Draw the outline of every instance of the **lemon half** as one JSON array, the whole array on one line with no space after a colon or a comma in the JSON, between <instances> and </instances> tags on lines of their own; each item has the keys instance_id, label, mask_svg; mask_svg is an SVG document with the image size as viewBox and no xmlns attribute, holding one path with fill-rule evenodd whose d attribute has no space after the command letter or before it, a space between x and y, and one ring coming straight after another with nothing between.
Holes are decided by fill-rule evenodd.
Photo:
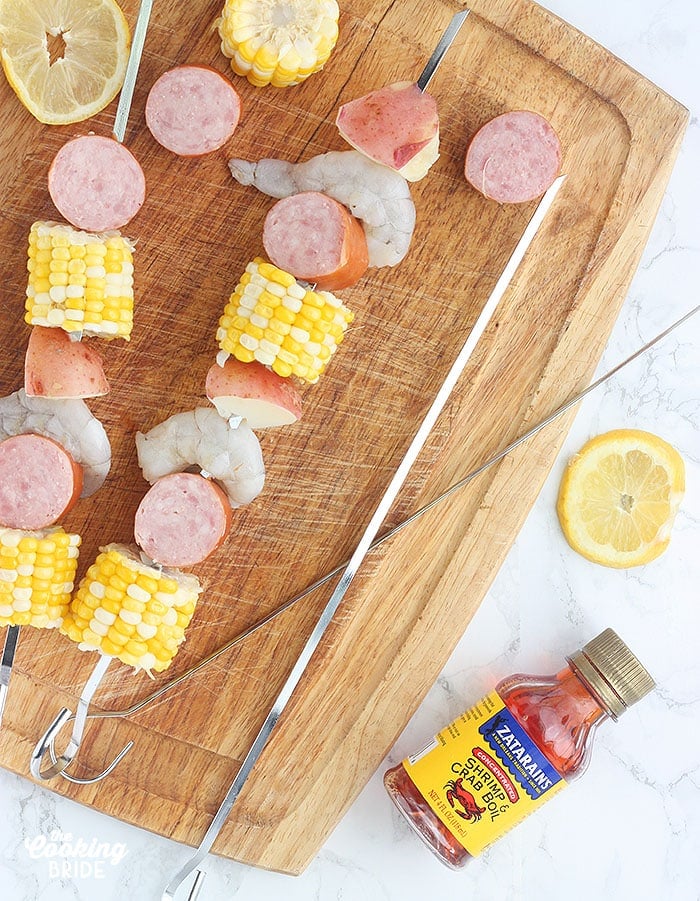
<instances>
[{"instance_id":1,"label":"lemon half","mask_svg":"<svg viewBox=\"0 0 700 901\"><path fill-rule=\"evenodd\" d=\"M672 525L683 495L685 486L684 463L677 451L660 437L647 432L631 429L611 431L590 440L569 463L561 483L557 507L558 516L565 536L572 548L590 560L610 567L625 568L647 563L659 556L668 546Z\"/></svg>"},{"instance_id":2,"label":"lemon half","mask_svg":"<svg viewBox=\"0 0 700 901\"><path fill-rule=\"evenodd\" d=\"M108 105L121 88L128 60L130 41L129 27L120 8L114 0L0 0L0 56L7 79L22 103L41 122L47 124L69 124L89 118Z\"/></svg>"}]
</instances>

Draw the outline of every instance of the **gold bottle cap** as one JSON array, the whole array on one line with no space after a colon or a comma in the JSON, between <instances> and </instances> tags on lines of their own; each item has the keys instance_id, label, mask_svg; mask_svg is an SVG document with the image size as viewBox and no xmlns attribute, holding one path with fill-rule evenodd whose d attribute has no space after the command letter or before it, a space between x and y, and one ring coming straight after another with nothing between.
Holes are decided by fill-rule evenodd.
<instances>
[{"instance_id":1,"label":"gold bottle cap","mask_svg":"<svg viewBox=\"0 0 700 901\"><path fill-rule=\"evenodd\" d=\"M586 682L611 715L616 719L627 709L655 688L655 681L627 646L612 629L608 628L568 659L581 678Z\"/></svg>"}]
</instances>

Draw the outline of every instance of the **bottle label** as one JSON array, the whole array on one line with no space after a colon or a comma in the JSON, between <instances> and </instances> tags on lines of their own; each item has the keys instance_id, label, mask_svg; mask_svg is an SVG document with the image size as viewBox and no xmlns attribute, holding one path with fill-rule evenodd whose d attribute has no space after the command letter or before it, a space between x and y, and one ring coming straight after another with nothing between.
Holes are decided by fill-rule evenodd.
<instances>
[{"instance_id":1,"label":"bottle label","mask_svg":"<svg viewBox=\"0 0 700 901\"><path fill-rule=\"evenodd\" d=\"M431 809L457 840L474 857L566 785L564 780L506 707L500 695L493 691L440 733L418 754L403 761L406 772Z\"/></svg>"}]
</instances>

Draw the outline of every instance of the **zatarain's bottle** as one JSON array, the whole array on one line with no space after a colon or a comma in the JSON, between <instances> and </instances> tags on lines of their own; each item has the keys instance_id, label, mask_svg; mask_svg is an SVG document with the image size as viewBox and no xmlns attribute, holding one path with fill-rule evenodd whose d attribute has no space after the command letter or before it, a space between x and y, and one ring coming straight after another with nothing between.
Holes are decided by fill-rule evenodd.
<instances>
[{"instance_id":1,"label":"zatarain's bottle","mask_svg":"<svg viewBox=\"0 0 700 901\"><path fill-rule=\"evenodd\" d=\"M551 676L514 675L500 682L490 693L440 733L425 748L385 773L384 784L392 799L418 835L447 866L459 869L583 772L589 760L593 734L602 721L617 718L656 686L653 679L612 628L606 630L568 658L566 668Z\"/></svg>"}]
</instances>

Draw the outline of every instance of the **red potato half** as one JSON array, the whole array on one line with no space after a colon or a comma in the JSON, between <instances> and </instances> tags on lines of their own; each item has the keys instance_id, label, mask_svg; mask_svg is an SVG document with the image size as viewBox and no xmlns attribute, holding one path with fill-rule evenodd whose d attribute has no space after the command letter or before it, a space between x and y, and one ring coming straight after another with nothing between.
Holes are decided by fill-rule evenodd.
<instances>
[{"instance_id":1,"label":"red potato half","mask_svg":"<svg viewBox=\"0 0 700 901\"><path fill-rule=\"evenodd\" d=\"M373 160L397 171L409 181L417 181L424 177L439 155L439 119L436 101L430 94L421 91L414 82L399 82L391 84L341 106L336 117L336 124L341 135L350 145Z\"/></svg>"},{"instance_id":2,"label":"red potato half","mask_svg":"<svg viewBox=\"0 0 700 901\"><path fill-rule=\"evenodd\" d=\"M217 362L209 369L206 379L206 391L208 399L212 402L221 416L226 419L236 416L243 416L251 429L259 429L290 424L300 419L302 412L301 397L291 383L257 361L244 363L230 356L221 367Z\"/></svg>"},{"instance_id":3,"label":"red potato half","mask_svg":"<svg viewBox=\"0 0 700 901\"><path fill-rule=\"evenodd\" d=\"M354 285L365 273L369 264L369 254L365 232L361 225L342 204L322 193L311 191L296 194L278 201L267 214L263 229L263 245L272 263L296 277L316 285L321 290L335 291Z\"/></svg>"},{"instance_id":4,"label":"red potato half","mask_svg":"<svg viewBox=\"0 0 700 901\"><path fill-rule=\"evenodd\" d=\"M473 137L468 147L465 162L465 178L483 195L500 203L521 203L531 201L542 195L553 183L560 171L562 157L561 146L557 135L551 125L540 114L522 110L505 113L486 123Z\"/></svg>"},{"instance_id":5,"label":"red potato half","mask_svg":"<svg viewBox=\"0 0 700 901\"><path fill-rule=\"evenodd\" d=\"M225 493L216 483L198 474L182 472L164 476L157 480L143 498L136 512L134 532L136 542L152 561L166 566L177 567L193 566L210 556L222 543L229 531L232 514L231 505Z\"/></svg>"},{"instance_id":6,"label":"red potato half","mask_svg":"<svg viewBox=\"0 0 700 901\"><path fill-rule=\"evenodd\" d=\"M163 73L153 85L148 95L145 112L147 126L157 142L175 154L186 157L201 156L221 148L234 133L241 115L241 104L239 95L229 80L211 67L200 65L187 65L173 68Z\"/></svg>"},{"instance_id":7,"label":"red potato half","mask_svg":"<svg viewBox=\"0 0 700 901\"><path fill-rule=\"evenodd\" d=\"M25 391L28 396L55 398L87 398L108 394L110 387L104 372L101 357L85 340L75 341L61 328L47 328L36 326L31 331L25 358Z\"/></svg>"},{"instance_id":8,"label":"red potato half","mask_svg":"<svg viewBox=\"0 0 700 901\"><path fill-rule=\"evenodd\" d=\"M145 177L139 162L124 145L111 138L90 134L69 140L56 154L49 170L48 187L51 198L58 211L75 227L92 232L103 232L118 229L127 224L136 214L144 203L146 191Z\"/></svg>"},{"instance_id":9,"label":"red potato half","mask_svg":"<svg viewBox=\"0 0 700 901\"><path fill-rule=\"evenodd\" d=\"M83 469L59 443L42 435L29 433L10 437L0 443L0 525L15 529L38 530L51 526L69 512L80 497L83 485Z\"/></svg>"}]
</instances>

